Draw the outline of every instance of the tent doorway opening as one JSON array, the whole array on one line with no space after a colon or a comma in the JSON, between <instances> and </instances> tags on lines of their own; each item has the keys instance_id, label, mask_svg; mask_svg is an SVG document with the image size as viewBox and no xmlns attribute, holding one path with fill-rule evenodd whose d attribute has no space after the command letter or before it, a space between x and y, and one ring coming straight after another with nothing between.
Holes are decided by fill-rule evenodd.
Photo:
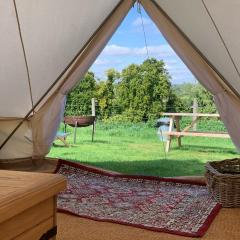
<instances>
[{"instance_id":1,"label":"tent doorway opening","mask_svg":"<svg viewBox=\"0 0 240 240\"><path fill-rule=\"evenodd\" d=\"M165 149L166 142L162 142L158 134L159 130L156 122L162 117L162 112L179 113L191 113L193 109L193 101L197 101L199 113L216 113L216 109L212 95L199 84L195 78L169 45L145 11L141 8L141 16L138 8L133 8L129 13L101 54L78 85L68 94L65 111L65 117L80 117L93 115L93 98L94 100L94 113L96 117L96 131L94 141L92 137L93 131L92 124L88 127L74 129L61 123L59 129L60 137L63 136L67 143L63 145L61 141L56 141L50 152L49 156L71 160L118 172L130 174L164 176L164 177L190 175L202 175L204 171L204 163L209 160L218 160L235 157L237 154L231 141L226 139L184 137L182 147L178 147L176 139L172 143L172 151L166 154ZM197 125L198 130L205 131L226 131L222 122L215 119L202 119ZM181 125L183 129L191 123L192 117L181 119Z\"/></svg>"}]
</instances>

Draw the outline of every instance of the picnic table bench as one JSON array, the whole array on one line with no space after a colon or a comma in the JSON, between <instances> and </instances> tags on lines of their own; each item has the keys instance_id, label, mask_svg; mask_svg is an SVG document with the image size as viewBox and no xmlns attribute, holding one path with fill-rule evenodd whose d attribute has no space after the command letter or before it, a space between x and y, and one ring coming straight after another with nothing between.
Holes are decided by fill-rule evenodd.
<instances>
[{"instance_id":1,"label":"picnic table bench","mask_svg":"<svg viewBox=\"0 0 240 240\"><path fill-rule=\"evenodd\" d=\"M200 118L205 117L215 118L220 119L220 115L218 114L195 113L163 113L162 116L168 117L170 118L168 131L162 132L162 134L167 136L166 148L166 152L169 152L171 146L171 142L172 138L176 137L177 139L178 145L180 148L182 144L181 142L181 138L185 136L200 137L204 137L225 138L230 138L229 134L225 132L207 132L189 131L197 122ZM180 121L183 117L192 117L193 119L191 123L182 130L181 131L180 125ZM176 127L175 131L174 129L174 124Z\"/></svg>"}]
</instances>

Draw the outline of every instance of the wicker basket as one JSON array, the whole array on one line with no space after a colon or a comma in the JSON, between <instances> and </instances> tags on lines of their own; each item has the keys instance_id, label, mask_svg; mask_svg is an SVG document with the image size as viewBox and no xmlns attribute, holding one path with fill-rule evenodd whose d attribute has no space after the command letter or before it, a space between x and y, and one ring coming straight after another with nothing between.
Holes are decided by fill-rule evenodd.
<instances>
[{"instance_id":1,"label":"wicker basket","mask_svg":"<svg viewBox=\"0 0 240 240\"><path fill-rule=\"evenodd\" d=\"M206 171L205 176L207 180L207 185L208 189L217 202L221 203L223 207L240 207L240 159L230 159L228 160L209 162L206 165Z\"/></svg>"}]
</instances>

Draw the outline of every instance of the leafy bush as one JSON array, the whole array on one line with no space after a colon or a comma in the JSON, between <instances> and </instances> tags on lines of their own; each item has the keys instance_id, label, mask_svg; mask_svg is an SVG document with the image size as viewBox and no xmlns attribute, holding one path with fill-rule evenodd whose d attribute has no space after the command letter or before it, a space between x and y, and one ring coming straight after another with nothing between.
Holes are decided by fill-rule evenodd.
<instances>
[{"instance_id":1,"label":"leafy bush","mask_svg":"<svg viewBox=\"0 0 240 240\"><path fill-rule=\"evenodd\" d=\"M132 64L123 69L121 73L113 69L106 70L107 79L99 81L92 72L88 72L75 88L68 94L65 115L87 115L91 114L91 98L96 98L98 102L96 109L97 117L109 123L116 122L144 122L150 125L154 125L153 122L160 117L160 112L192 112L192 102L195 97L199 105L198 112L209 113L216 113L216 108L213 100L213 96L199 84L185 83L171 86L171 77L167 71L164 62L153 58L145 61L141 64ZM215 128L223 129L225 127L219 125L213 126ZM208 120L204 123L209 125ZM200 128L203 124L199 123Z\"/></svg>"},{"instance_id":2,"label":"leafy bush","mask_svg":"<svg viewBox=\"0 0 240 240\"><path fill-rule=\"evenodd\" d=\"M197 131L210 132L225 132L227 131L222 121L216 119L210 118L201 118L197 123ZM181 121L181 129L185 128L187 126L192 122L192 118L190 117L183 117Z\"/></svg>"}]
</instances>

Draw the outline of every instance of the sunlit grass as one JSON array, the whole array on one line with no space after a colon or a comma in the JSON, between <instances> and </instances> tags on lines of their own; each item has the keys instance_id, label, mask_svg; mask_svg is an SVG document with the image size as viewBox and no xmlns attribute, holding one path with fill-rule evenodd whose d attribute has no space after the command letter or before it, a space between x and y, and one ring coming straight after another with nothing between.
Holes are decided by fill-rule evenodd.
<instances>
[{"instance_id":1,"label":"sunlit grass","mask_svg":"<svg viewBox=\"0 0 240 240\"><path fill-rule=\"evenodd\" d=\"M163 142L159 141L159 137L156 129L146 124L105 124L98 122L96 128L95 140L91 143L91 127L77 129L77 143L73 145L73 129L69 126L67 130L72 133L67 139L68 143L72 145L69 148L60 146L62 142L56 141L57 146L53 146L48 156L54 157L77 161L108 169L115 171L131 174L166 176L195 175L200 175L204 174L204 164L208 161L239 157L230 139L207 138L195 137L186 137L182 139L182 147L178 148L175 139L172 143L172 147L166 158L164 153Z\"/></svg>"}]
</instances>

